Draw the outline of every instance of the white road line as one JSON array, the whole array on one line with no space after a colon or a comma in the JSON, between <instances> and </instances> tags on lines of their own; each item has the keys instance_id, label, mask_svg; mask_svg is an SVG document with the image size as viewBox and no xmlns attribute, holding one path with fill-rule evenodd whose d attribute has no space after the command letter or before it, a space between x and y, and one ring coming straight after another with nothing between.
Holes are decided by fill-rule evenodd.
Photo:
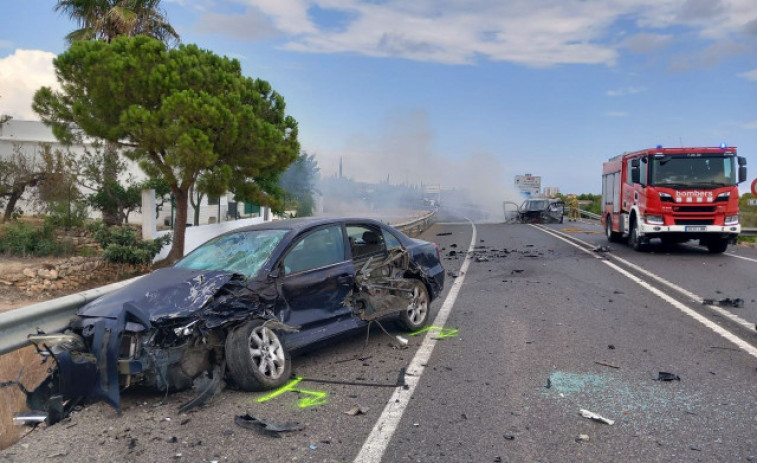
<instances>
[{"instance_id":1,"label":"white road line","mask_svg":"<svg viewBox=\"0 0 757 463\"><path fill-rule=\"evenodd\" d=\"M746 257L728 253L726 253L727 256L744 260L752 262L757 263L757 259L751 258Z\"/></svg>"},{"instance_id":2,"label":"white road line","mask_svg":"<svg viewBox=\"0 0 757 463\"><path fill-rule=\"evenodd\" d=\"M699 303L703 303L704 298L693 293L669 281L668 280L622 258L611 254L610 258L622 263L628 267L651 278L680 293L690 299ZM750 331L755 329L755 324L748 321L718 306L710 304L704 304L711 310L741 326ZM589 247L593 247L595 245L571 236L572 239Z\"/></svg>"},{"instance_id":3,"label":"white road line","mask_svg":"<svg viewBox=\"0 0 757 463\"><path fill-rule=\"evenodd\" d=\"M406 381L407 389L398 387L394 392L354 461L356 463L379 463L383 456L399 424L403 414L420 380L421 376L437 342L432 332L427 332L421 345L407 368ZM460 276L456 278L443 304L432 325L439 327L444 327L464 280L469 265L476 241L477 235L476 225L470 222L473 229L472 238L464 261L460 269Z\"/></svg>"},{"instance_id":4,"label":"white road line","mask_svg":"<svg viewBox=\"0 0 757 463\"><path fill-rule=\"evenodd\" d=\"M757 348L697 312L636 276L608 260L603 259L602 262L672 305L721 336L736 345L743 350L757 359ZM593 252L571 241L548 229L535 227L550 235L559 239L596 258L600 258ZM632 264L630 264L634 267L639 268ZM621 260L620 258L614 257L615 258Z\"/></svg>"}]
</instances>

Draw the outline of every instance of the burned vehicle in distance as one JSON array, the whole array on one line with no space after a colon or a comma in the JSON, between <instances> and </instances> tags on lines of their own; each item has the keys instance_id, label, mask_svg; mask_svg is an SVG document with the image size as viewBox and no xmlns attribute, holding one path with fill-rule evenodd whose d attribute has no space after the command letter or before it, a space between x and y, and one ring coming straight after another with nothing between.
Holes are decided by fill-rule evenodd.
<instances>
[{"instance_id":1,"label":"burned vehicle in distance","mask_svg":"<svg viewBox=\"0 0 757 463\"><path fill-rule=\"evenodd\" d=\"M61 334L40 334L29 337L42 354L55 359L51 375L26 397L28 408L60 416L78 399L103 400L120 410L120 391L136 384L163 391L189 389L199 378L206 378L207 387L217 387L223 377L242 390L255 391L281 386L291 377L291 352L301 350L321 341L368 325L372 320L395 317L400 327L414 332L427 324L430 303L442 292L445 274L436 244L409 237L391 227L371 219L309 218L271 222L239 229L211 239L171 267L158 270L125 287L97 299L79 309L68 330Z\"/></svg>"},{"instance_id":2,"label":"burned vehicle in distance","mask_svg":"<svg viewBox=\"0 0 757 463\"><path fill-rule=\"evenodd\" d=\"M565 207L564 201L559 199L535 198L533 199L528 199L521 204L518 208L518 213L517 218L519 223L563 223Z\"/></svg>"}]
</instances>

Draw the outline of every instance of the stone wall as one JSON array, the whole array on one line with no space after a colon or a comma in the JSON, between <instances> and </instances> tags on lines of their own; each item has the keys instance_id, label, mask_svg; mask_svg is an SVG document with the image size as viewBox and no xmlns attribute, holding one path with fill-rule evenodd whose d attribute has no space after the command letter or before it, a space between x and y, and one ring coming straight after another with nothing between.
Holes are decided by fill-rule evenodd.
<instances>
[{"instance_id":1,"label":"stone wall","mask_svg":"<svg viewBox=\"0 0 757 463\"><path fill-rule=\"evenodd\" d=\"M19 290L29 293L35 293L45 291L57 291L79 287L94 279L102 278L105 273L109 271L106 264L98 257L73 257L54 264L48 263L24 268L20 273L13 273L0 275L0 286L13 286Z\"/></svg>"}]
</instances>

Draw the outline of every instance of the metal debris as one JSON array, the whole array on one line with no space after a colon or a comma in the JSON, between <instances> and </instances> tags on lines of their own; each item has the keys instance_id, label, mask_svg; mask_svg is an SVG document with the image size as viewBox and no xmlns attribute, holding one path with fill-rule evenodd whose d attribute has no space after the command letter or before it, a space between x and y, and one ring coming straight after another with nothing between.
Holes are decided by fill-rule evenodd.
<instances>
[{"instance_id":1,"label":"metal debris","mask_svg":"<svg viewBox=\"0 0 757 463\"><path fill-rule=\"evenodd\" d=\"M666 372L659 372L656 381L679 381L682 379L677 375L672 373Z\"/></svg>"},{"instance_id":2,"label":"metal debris","mask_svg":"<svg viewBox=\"0 0 757 463\"><path fill-rule=\"evenodd\" d=\"M280 438L281 437L280 433L286 432L299 431L304 429L304 426L302 426L297 423L285 423L279 424L266 421L255 417L249 414L249 412L244 415L235 416L234 420L236 424L246 429L249 429L270 437Z\"/></svg>"},{"instance_id":3,"label":"metal debris","mask_svg":"<svg viewBox=\"0 0 757 463\"><path fill-rule=\"evenodd\" d=\"M582 409L578 412L584 417L596 421L610 425L613 425L615 421L604 417L600 415L590 411Z\"/></svg>"}]
</instances>

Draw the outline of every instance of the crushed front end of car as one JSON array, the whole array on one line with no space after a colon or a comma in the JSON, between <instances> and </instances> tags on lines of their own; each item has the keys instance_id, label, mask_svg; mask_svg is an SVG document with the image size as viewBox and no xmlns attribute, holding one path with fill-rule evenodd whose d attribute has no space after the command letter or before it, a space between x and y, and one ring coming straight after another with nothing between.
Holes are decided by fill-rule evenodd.
<instances>
[{"instance_id":1,"label":"crushed front end of car","mask_svg":"<svg viewBox=\"0 0 757 463\"><path fill-rule=\"evenodd\" d=\"M175 268L159 270L130 285L82 307L63 334L39 334L28 337L47 361L52 361L51 374L35 389L27 393L27 407L51 424L68 414L73 407L82 401L91 402L102 400L121 411L121 390L137 385L164 391L176 391L189 388L204 373L211 378L208 387L217 387L224 370L224 341L228 330L251 318L274 319L272 309L275 297L264 284L257 290L247 287L243 276L232 272Z\"/></svg>"}]
</instances>

